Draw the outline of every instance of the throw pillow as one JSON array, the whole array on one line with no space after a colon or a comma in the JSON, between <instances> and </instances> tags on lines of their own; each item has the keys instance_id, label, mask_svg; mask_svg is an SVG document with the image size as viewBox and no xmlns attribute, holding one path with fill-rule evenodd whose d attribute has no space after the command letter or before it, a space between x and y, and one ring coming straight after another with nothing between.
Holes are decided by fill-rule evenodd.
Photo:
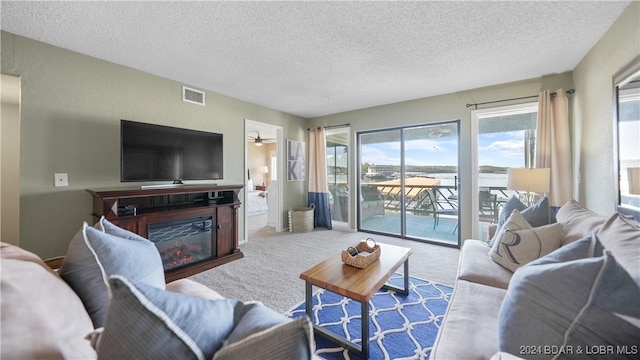
<instances>
[{"instance_id":1,"label":"throw pillow","mask_svg":"<svg viewBox=\"0 0 640 360\"><path fill-rule=\"evenodd\" d=\"M534 204L528 207L521 202L517 197L512 196L505 204L501 210L499 216L498 226L495 235L488 243L491 248L494 244L497 236L507 220L510 217L514 210L518 210L521 214L532 227L537 227L557 222L555 216L549 206L549 201L547 197L544 197Z\"/></svg>"},{"instance_id":2,"label":"throw pillow","mask_svg":"<svg viewBox=\"0 0 640 360\"><path fill-rule=\"evenodd\" d=\"M501 232L501 236L497 238L491 250L490 255L493 261L513 272L521 266L550 253L555 250L560 246L563 236L562 230L560 224L555 223L539 227L519 230L512 230L505 224L506 230ZM514 214L517 214L517 210L514 210Z\"/></svg>"},{"instance_id":3,"label":"throw pillow","mask_svg":"<svg viewBox=\"0 0 640 360\"><path fill-rule=\"evenodd\" d=\"M509 230L513 231L518 230L527 229L532 227L521 214L518 210L513 210L512 212L505 222L496 231L489 245L492 249L495 243L495 240L502 237L505 231Z\"/></svg>"},{"instance_id":4,"label":"throw pillow","mask_svg":"<svg viewBox=\"0 0 640 360\"><path fill-rule=\"evenodd\" d=\"M83 231L86 244L95 255L96 261L102 272L103 276L103 281L106 286L108 277L112 275L121 275L133 281L147 284L165 290L165 279L162 261L159 253L155 245L150 241L140 237L133 239L127 239L105 233L90 227L85 223Z\"/></svg>"},{"instance_id":5,"label":"throw pillow","mask_svg":"<svg viewBox=\"0 0 640 360\"><path fill-rule=\"evenodd\" d=\"M531 262L527 266L541 265L545 264L566 262L581 259L602 256L604 249L596 234L591 234L579 240L563 246L547 255Z\"/></svg>"},{"instance_id":6,"label":"throw pillow","mask_svg":"<svg viewBox=\"0 0 640 360\"><path fill-rule=\"evenodd\" d=\"M565 238L563 241L563 245L567 244L580 239L589 234L595 231L605 222L607 218L583 207L579 203L574 200L570 200L559 209L556 216L559 223L561 223L565 231Z\"/></svg>"},{"instance_id":7,"label":"throw pillow","mask_svg":"<svg viewBox=\"0 0 640 360\"><path fill-rule=\"evenodd\" d=\"M598 237L602 242L605 248L611 251L621 265L632 277L638 286L640 286L640 224L631 217L623 215L619 213L615 213L604 223L597 233Z\"/></svg>"},{"instance_id":8,"label":"throw pillow","mask_svg":"<svg viewBox=\"0 0 640 360\"><path fill-rule=\"evenodd\" d=\"M258 303L245 304L236 300L225 299L211 300L165 291L143 284L135 284L121 276L111 276L109 282L113 296L103 331L98 342L98 357L108 359L141 358L209 359L220 354L220 358L239 359L260 358L267 354L269 358L296 359L310 358L313 347L309 346L312 337L305 329L311 327L310 322L295 322L273 311ZM233 331L247 337L243 340L231 342ZM253 357L246 354L258 354Z\"/></svg>"},{"instance_id":9,"label":"throw pillow","mask_svg":"<svg viewBox=\"0 0 640 360\"><path fill-rule=\"evenodd\" d=\"M498 222L498 226L501 227L506 221L513 212L513 210L517 210L521 212L528 207L522 203L517 196L514 195L510 198L509 198L500 211L499 216Z\"/></svg>"},{"instance_id":10,"label":"throw pillow","mask_svg":"<svg viewBox=\"0 0 640 360\"><path fill-rule=\"evenodd\" d=\"M103 279L101 270L97 264L95 257L84 241L83 231L84 225L75 235L69 244L64 261L59 271L60 276L74 291L80 298L84 306L92 321L95 328L103 326L109 301L108 290Z\"/></svg>"},{"instance_id":11,"label":"throw pillow","mask_svg":"<svg viewBox=\"0 0 640 360\"><path fill-rule=\"evenodd\" d=\"M103 215L98 222L99 229L108 234L116 236L127 239L140 240L148 240L137 234L122 228L109 222Z\"/></svg>"},{"instance_id":12,"label":"throw pillow","mask_svg":"<svg viewBox=\"0 0 640 360\"><path fill-rule=\"evenodd\" d=\"M85 224L79 233L72 239L64 262L60 270L61 277L71 286L81 299L91 318L95 328L103 327L109 303L109 296L106 277L113 274L121 274L137 281L143 281L160 288L164 289L165 284L164 273L159 253L153 243L139 236L128 239L104 233Z\"/></svg>"},{"instance_id":13,"label":"throw pillow","mask_svg":"<svg viewBox=\"0 0 640 360\"><path fill-rule=\"evenodd\" d=\"M637 322L640 317L640 308L637 301L640 296L640 289L614 258L608 250L602 257L588 258L566 262L524 266L515 272L499 312L498 350L520 355L522 347L535 345L548 350L529 355L528 359L551 359L562 349L572 348L576 358L584 357L586 349L608 349L612 346L615 351L606 354L623 357L619 351L626 352L627 357L633 357L633 349L637 349L640 339Z\"/></svg>"},{"instance_id":14,"label":"throw pillow","mask_svg":"<svg viewBox=\"0 0 640 360\"><path fill-rule=\"evenodd\" d=\"M158 359L170 357L176 359L211 359L234 328L234 309L242 304L235 300L209 300L166 291L140 283L134 284L123 276L116 275L109 278L109 283L112 295L111 303L107 315L104 328L98 343L98 358L111 359L137 358Z\"/></svg>"},{"instance_id":15,"label":"throw pillow","mask_svg":"<svg viewBox=\"0 0 640 360\"><path fill-rule=\"evenodd\" d=\"M311 359L313 355L313 349L315 349L312 324L307 317L301 317L294 320L276 325L270 328L253 334L239 341L224 345L214 356L212 360L260 359L264 358L285 360L292 359Z\"/></svg>"}]
</instances>

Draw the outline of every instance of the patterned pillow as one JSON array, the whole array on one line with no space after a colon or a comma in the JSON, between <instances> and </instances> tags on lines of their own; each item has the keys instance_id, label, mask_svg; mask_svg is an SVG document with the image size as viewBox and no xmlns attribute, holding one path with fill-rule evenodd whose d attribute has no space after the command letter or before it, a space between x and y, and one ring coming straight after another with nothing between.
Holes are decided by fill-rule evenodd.
<instances>
[{"instance_id":1,"label":"patterned pillow","mask_svg":"<svg viewBox=\"0 0 640 360\"><path fill-rule=\"evenodd\" d=\"M495 235L488 243L491 248L494 244L497 236L504 224L511 215L514 210L518 210L531 227L537 227L557 222L555 216L549 206L549 201L547 197L543 197L536 203L528 207L521 202L517 197L512 196L505 204L501 210L499 216L498 226Z\"/></svg>"},{"instance_id":2,"label":"patterned pillow","mask_svg":"<svg viewBox=\"0 0 640 360\"><path fill-rule=\"evenodd\" d=\"M299 336L303 326L257 303L245 304L239 301L226 299L214 300L204 299L183 294L165 291L142 284L134 284L121 276L111 276L109 282L113 296L103 331L98 342L98 357L107 359L136 358L165 358L184 359L210 359L218 353L231 359L250 358L245 356L249 350L257 351L261 357L268 353L270 358L279 358L273 354L285 354L283 358L309 358L309 338ZM228 340L236 330L248 335L245 340L231 343ZM302 348L308 352L305 357L297 356ZM246 349L246 345L257 345L254 349ZM246 316L252 312L256 316ZM251 343L243 342L252 339Z\"/></svg>"},{"instance_id":3,"label":"patterned pillow","mask_svg":"<svg viewBox=\"0 0 640 360\"><path fill-rule=\"evenodd\" d=\"M549 351L527 357L531 359L551 359L561 349L571 348L575 351L581 351L582 355L574 352L580 359L586 349L608 349L612 346L615 351L633 351L640 342L640 333L636 324L640 316L640 308L637 301L640 297L640 289L607 249L603 256L556 263L523 266L515 272L499 312L498 337L499 351L519 354L523 346L538 345L544 346ZM612 356L625 354L610 352ZM633 353L626 353L629 357L633 358Z\"/></svg>"},{"instance_id":4,"label":"patterned pillow","mask_svg":"<svg viewBox=\"0 0 640 360\"><path fill-rule=\"evenodd\" d=\"M513 272L521 266L546 255L559 248L563 237L561 225L557 223L533 228L517 230L511 230L509 221L504 225L504 229L495 241L490 252L490 257L498 264ZM517 210L514 210L514 215L518 215Z\"/></svg>"}]
</instances>

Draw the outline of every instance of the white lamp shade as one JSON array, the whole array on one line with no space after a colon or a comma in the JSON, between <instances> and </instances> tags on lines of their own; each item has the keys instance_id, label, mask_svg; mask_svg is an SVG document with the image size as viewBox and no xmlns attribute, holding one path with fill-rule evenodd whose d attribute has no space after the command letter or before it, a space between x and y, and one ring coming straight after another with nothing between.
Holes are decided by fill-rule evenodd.
<instances>
[{"instance_id":1,"label":"white lamp shade","mask_svg":"<svg viewBox=\"0 0 640 360\"><path fill-rule=\"evenodd\" d=\"M262 173L266 173L264 174L268 173L268 166L262 166L260 169Z\"/></svg>"},{"instance_id":2,"label":"white lamp shade","mask_svg":"<svg viewBox=\"0 0 640 360\"><path fill-rule=\"evenodd\" d=\"M629 167L631 168L627 168L627 172L629 185L629 193L633 195L640 195L640 167Z\"/></svg>"},{"instance_id":3,"label":"white lamp shade","mask_svg":"<svg viewBox=\"0 0 640 360\"><path fill-rule=\"evenodd\" d=\"M514 190L540 193L548 193L550 190L550 168L507 168L507 189Z\"/></svg>"}]
</instances>

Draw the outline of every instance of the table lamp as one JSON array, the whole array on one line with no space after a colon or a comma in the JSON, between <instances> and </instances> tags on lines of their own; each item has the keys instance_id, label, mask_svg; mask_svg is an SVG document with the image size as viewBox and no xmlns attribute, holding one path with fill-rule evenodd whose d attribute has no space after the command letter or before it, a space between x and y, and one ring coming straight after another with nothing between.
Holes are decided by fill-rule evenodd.
<instances>
[{"instance_id":1,"label":"table lamp","mask_svg":"<svg viewBox=\"0 0 640 360\"><path fill-rule=\"evenodd\" d=\"M535 202L538 193L548 193L550 190L550 168L507 168L507 189L526 192L524 194L520 194L520 199L525 205L530 206Z\"/></svg>"}]
</instances>

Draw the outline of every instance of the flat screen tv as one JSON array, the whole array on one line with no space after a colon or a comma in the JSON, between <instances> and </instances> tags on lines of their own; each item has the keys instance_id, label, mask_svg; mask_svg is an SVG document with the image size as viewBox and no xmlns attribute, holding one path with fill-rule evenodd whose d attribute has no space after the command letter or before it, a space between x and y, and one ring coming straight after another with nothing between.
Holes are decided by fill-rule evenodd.
<instances>
[{"instance_id":1,"label":"flat screen tv","mask_svg":"<svg viewBox=\"0 0 640 360\"><path fill-rule=\"evenodd\" d=\"M214 180L223 178L223 134L139 122L127 120L121 120L121 182L171 181L175 184L180 184L184 180Z\"/></svg>"}]
</instances>

